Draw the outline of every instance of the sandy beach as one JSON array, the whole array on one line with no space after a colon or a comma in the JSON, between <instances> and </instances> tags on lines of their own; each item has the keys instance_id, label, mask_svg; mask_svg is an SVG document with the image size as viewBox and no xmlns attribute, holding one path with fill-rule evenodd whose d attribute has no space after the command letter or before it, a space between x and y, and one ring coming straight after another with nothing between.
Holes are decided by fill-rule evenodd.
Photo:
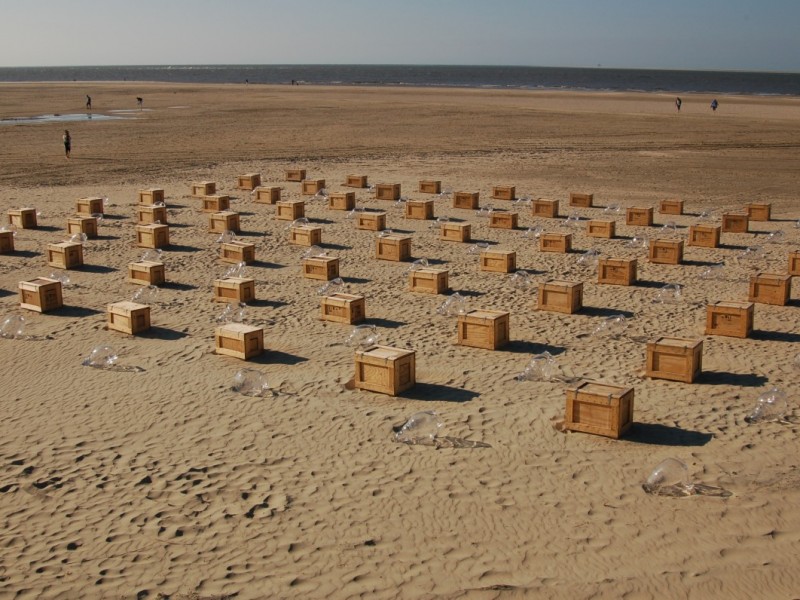
<instances>
[{"instance_id":1,"label":"sandy beach","mask_svg":"<svg viewBox=\"0 0 800 600\"><path fill-rule=\"evenodd\" d=\"M0 598L256 599L261 598L800 598L800 443L798 433L800 294L796 283L786 307L756 303L753 335L743 339L704 334L707 303L748 300L749 278L756 272L787 274L789 252L800 250L797 192L800 153L800 98L719 96L720 110L709 109L712 96L687 94L678 113L672 95L348 87L74 83L0 85L0 196L4 210L35 207L39 227L17 230L14 253L0 255L0 317L24 315L28 339L0 339L3 368L0 437ZM260 173L263 186L280 186L283 200L306 200L305 216L322 230L322 247L339 259L346 292L365 296L367 323L377 326L382 344L416 351L416 386L396 397L352 389L354 351L344 343L353 326L320 320L320 282L301 276L302 246L288 244L290 223L235 184L245 173ZM374 259L375 232L356 229L347 211L332 210L283 177L288 168L303 168L331 192L354 191L359 208L387 211L387 228L411 236L411 257L448 270L451 291L465 296L468 308L510 311L510 344L496 351L456 345L456 320L436 313L447 296L408 291L408 263ZM240 240L255 244L255 300L247 307L247 323L264 328L265 354L248 362L214 353L214 331L224 304L212 301L213 282L231 266L219 260L219 245L189 185L213 180L241 217ZM106 329L106 305L131 298L140 287L126 282L128 265L145 252L136 245L138 190L164 188L171 245L162 249L167 279L151 306L152 329L135 337ZM635 388L634 426L622 439L559 430L565 415L565 381L517 381L532 355L552 353L565 377ZM437 221L404 218L403 206L342 185L349 174L367 175L369 183L398 183L409 200L434 199L418 190L420 180L440 180L444 190L480 192L480 206L519 212L517 229L497 229L474 210L453 208L449 196L434 200L434 215L472 225L472 243L441 241ZM748 233L722 233L720 248L685 247L682 265L651 264L645 248L630 247L633 237L687 239L689 225L712 224L748 203L771 203L772 221L750 221ZM646 343L663 335L703 340L702 375L694 384L644 377ZM58 271L47 264L47 245L64 241L79 197L107 197L98 237L84 243L84 267ZM648 495L640 487L653 467L670 456L687 463L691 480L729 493L678 498ZM19 308L18 283L56 273L69 275L61 309L41 314ZM537 310L538 284L553 279L583 282L583 310L573 315ZM595 268L579 262L585 251L638 260L638 285L599 285ZM396 443L393 430L415 412L435 410L443 424L439 447ZM515 289L508 274L479 271L474 242L516 252L516 267L530 273L531 288ZM786 422L746 423L757 397L775 385L789 396ZM561 219L534 218L529 203L491 199L496 185L515 185L517 197L558 199ZM278 393L255 399L230 390L234 374L243 367L260 370ZM573 233L572 253L541 252L530 228ZM118 371L81 366L92 348L106 343L119 352ZM614 219L617 237L604 239L586 236L586 219ZM626 207L655 207L653 227L626 226ZM628 329L617 338L592 334L607 317L624 314ZM8 124L8 118L78 114L75 121ZM594 193L594 208L570 208L570 192ZM659 214L660 200L683 199L684 215ZM677 302L655 301L668 283L683 286ZM72 159L64 159L62 130L72 134ZM94 99L91 120L83 108L86 93ZM724 262L713 279L702 273ZM583 220L568 229L570 213Z\"/></svg>"}]
</instances>

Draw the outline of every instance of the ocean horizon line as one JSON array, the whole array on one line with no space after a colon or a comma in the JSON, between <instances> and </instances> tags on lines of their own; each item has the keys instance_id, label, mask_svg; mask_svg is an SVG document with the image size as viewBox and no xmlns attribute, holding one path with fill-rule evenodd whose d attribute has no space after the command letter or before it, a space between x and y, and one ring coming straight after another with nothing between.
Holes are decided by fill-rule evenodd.
<instances>
[{"instance_id":1,"label":"ocean horizon line","mask_svg":"<svg viewBox=\"0 0 800 600\"><path fill-rule=\"evenodd\" d=\"M568 67L497 65L326 64L199 64L0 67L0 82L105 82L126 81L188 83L310 84L315 85L353 86L485 88L530 90L631 91L677 93L706 93L740 95L769 95L800 96L800 73L786 72L616 68L602 66L582 67Z\"/></svg>"}]
</instances>

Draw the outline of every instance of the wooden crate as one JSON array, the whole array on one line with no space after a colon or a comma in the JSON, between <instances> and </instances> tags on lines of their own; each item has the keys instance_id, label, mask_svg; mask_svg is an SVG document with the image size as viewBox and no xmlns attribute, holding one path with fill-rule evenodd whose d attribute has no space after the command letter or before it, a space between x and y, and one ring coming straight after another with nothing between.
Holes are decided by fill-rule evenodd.
<instances>
[{"instance_id":1,"label":"wooden crate","mask_svg":"<svg viewBox=\"0 0 800 600\"><path fill-rule=\"evenodd\" d=\"M569 198L569 205L572 207L590 208L593 207L593 194L581 193L577 193L571 192Z\"/></svg>"},{"instance_id":2,"label":"wooden crate","mask_svg":"<svg viewBox=\"0 0 800 600\"><path fill-rule=\"evenodd\" d=\"M538 303L538 309L543 310L568 314L572 314L582 309L583 289L583 282L572 282L557 280L550 280L539 284Z\"/></svg>"},{"instance_id":3,"label":"wooden crate","mask_svg":"<svg viewBox=\"0 0 800 600\"><path fill-rule=\"evenodd\" d=\"M301 193L304 195L314 195L325 188L326 183L325 179L304 179L301 183Z\"/></svg>"},{"instance_id":4,"label":"wooden crate","mask_svg":"<svg viewBox=\"0 0 800 600\"><path fill-rule=\"evenodd\" d=\"M147 248L161 248L169 245L169 226L162 224L150 224L146 225L136 225L135 228L137 239L137 246Z\"/></svg>"},{"instance_id":5,"label":"wooden crate","mask_svg":"<svg viewBox=\"0 0 800 600\"><path fill-rule=\"evenodd\" d=\"M11 209L7 211L8 219L8 223L11 224L20 229L32 229L37 227L37 216L35 208L21 208L19 209Z\"/></svg>"},{"instance_id":6,"label":"wooden crate","mask_svg":"<svg viewBox=\"0 0 800 600\"><path fill-rule=\"evenodd\" d=\"M57 309L63 307L62 292L62 285L60 281L43 277L39 277L29 281L23 281L18 283L20 306L21 308L42 313Z\"/></svg>"},{"instance_id":7,"label":"wooden crate","mask_svg":"<svg viewBox=\"0 0 800 600\"><path fill-rule=\"evenodd\" d=\"M771 221L771 203L750 203L745 205L746 212L750 221Z\"/></svg>"},{"instance_id":8,"label":"wooden crate","mask_svg":"<svg viewBox=\"0 0 800 600\"><path fill-rule=\"evenodd\" d=\"M789 301L791 294L791 285L792 277L788 274L759 273L751 276L749 286L749 295L748 300L751 302L782 306L786 305Z\"/></svg>"},{"instance_id":9,"label":"wooden crate","mask_svg":"<svg viewBox=\"0 0 800 600\"><path fill-rule=\"evenodd\" d=\"M247 191L251 191L261 185L261 175L258 173L248 173L250 174L239 175L237 178L237 189Z\"/></svg>"},{"instance_id":10,"label":"wooden crate","mask_svg":"<svg viewBox=\"0 0 800 600\"><path fill-rule=\"evenodd\" d=\"M83 244L74 242L62 242L60 243L48 244L47 249L47 263L49 266L61 269L72 269L83 265Z\"/></svg>"},{"instance_id":11,"label":"wooden crate","mask_svg":"<svg viewBox=\"0 0 800 600\"><path fill-rule=\"evenodd\" d=\"M659 204L659 214L682 215L684 211L684 201L676 199L662 199Z\"/></svg>"},{"instance_id":12,"label":"wooden crate","mask_svg":"<svg viewBox=\"0 0 800 600\"><path fill-rule=\"evenodd\" d=\"M330 194L328 200L328 208L332 210L344 210L349 211L354 209L356 204L355 192L336 192Z\"/></svg>"},{"instance_id":13,"label":"wooden crate","mask_svg":"<svg viewBox=\"0 0 800 600\"><path fill-rule=\"evenodd\" d=\"M401 195L401 184L397 183L379 183L374 186L374 194L376 199L381 200L386 200L395 201L400 199Z\"/></svg>"},{"instance_id":14,"label":"wooden crate","mask_svg":"<svg viewBox=\"0 0 800 600\"><path fill-rule=\"evenodd\" d=\"M246 303L255 300L255 280L251 278L231 277L224 277L214 281L214 285L213 300L217 302L227 302L231 303L238 302L242 302Z\"/></svg>"},{"instance_id":15,"label":"wooden crate","mask_svg":"<svg viewBox=\"0 0 800 600\"><path fill-rule=\"evenodd\" d=\"M5 254L14 252L14 235L12 231L0 231L0 254Z\"/></svg>"},{"instance_id":16,"label":"wooden crate","mask_svg":"<svg viewBox=\"0 0 800 600\"><path fill-rule=\"evenodd\" d=\"M683 240L651 239L649 243L649 262L659 264L672 264L674 265L681 264L683 260Z\"/></svg>"},{"instance_id":17,"label":"wooden crate","mask_svg":"<svg viewBox=\"0 0 800 600\"><path fill-rule=\"evenodd\" d=\"M67 233L71 235L83 233L90 239L98 238L98 221L96 217L86 216L77 216L68 218L67 223Z\"/></svg>"},{"instance_id":18,"label":"wooden crate","mask_svg":"<svg viewBox=\"0 0 800 600\"><path fill-rule=\"evenodd\" d=\"M692 246L711 248L719 248L721 227L709 225L693 225L689 227L689 231L687 245Z\"/></svg>"},{"instance_id":19,"label":"wooden crate","mask_svg":"<svg viewBox=\"0 0 800 600\"><path fill-rule=\"evenodd\" d=\"M76 200L76 213L90 215L94 214L103 214L104 210L104 203L102 198L98 197L89 197Z\"/></svg>"},{"instance_id":20,"label":"wooden crate","mask_svg":"<svg viewBox=\"0 0 800 600\"><path fill-rule=\"evenodd\" d=\"M354 324L359 323L365 319L365 297L358 295L354 295L342 293L336 293L331 295L322 297L321 302L321 319L327 321L349 324Z\"/></svg>"},{"instance_id":21,"label":"wooden crate","mask_svg":"<svg viewBox=\"0 0 800 600\"><path fill-rule=\"evenodd\" d=\"M229 356L245 360L258 356L264 352L264 329L240 323L228 323L215 329L215 350L216 354Z\"/></svg>"},{"instance_id":22,"label":"wooden crate","mask_svg":"<svg viewBox=\"0 0 800 600\"><path fill-rule=\"evenodd\" d=\"M566 414L564 426L566 430L588 433L618 439L628 431L633 424L634 402L634 388L591 382L586 382L566 389Z\"/></svg>"},{"instance_id":23,"label":"wooden crate","mask_svg":"<svg viewBox=\"0 0 800 600\"><path fill-rule=\"evenodd\" d=\"M633 226L653 226L653 207L628 207L626 210L626 225Z\"/></svg>"},{"instance_id":24,"label":"wooden crate","mask_svg":"<svg viewBox=\"0 0 800 600\"><path fill-rule=\"evenodd\" d=\"M133 335L150 329L151 323L150 306L130 301L121 301L107 305L107 329L114 330Z\"/></svg>"},{"instance_id":25,"label":"wooden crate","mask_svg":"<svg viewBox=\"0 0 800 600\"><path fill-rule=\"evenodd\" d=\"M160 206L140 204L141 205L137 205L137 222L140 224L149 224L156 223L167 224L167 211L165 206Z\"/></svg>"},{"instance_id":26,"label":"wooden crate","mask_svg":"<svg viewBox=\"0 0 800 600\"><path fill-rule=\"evenodd\" d=\"M365 175L347 175L346 180L344 184L345 187L362 188L368 188L368 177Z\"/></svg>"},{"instance_id":27,"label":"wooden crate","mask_svg":"<svg viewBox=\"0 0 800 600\"><path fill-rule=\"evenodd\" d=\"M395 396L415 385L415 351L383 346L373 346L373 347L355 352L355 376L354 380L356 388Z\"/></svg>"},{"instance_id":28,"label":"wooden crate","mask_svg":"<svg viewBox=\"0 0 800 600\"><path fill-rule=\"evenodd\" d=\"M303 259L302 263L303 277L316 280L329 281L339 276L340 259L337 257L318 256Z\"/></svg>"},{"instance_id":29,"label":"wooden crate","mask_svg":"<svg viewBox=\"0 0 800 600\"><path fill-rule=\"evenodd\" d=\"M209 214L209 224L208 233L222 233L226 231L239 232L240 230L240 216L238 212L232 211L222 211Z\"/></svg>"},{"instance_id":30,"label":"wooden crate","mask_svg":"<svg viewBox=\"0 0 800 600\"><path fill-rule=\"evenodd\" d=\"M589 220L587 223L586 235L590 237L610 239L615 238L615 230L616 222L613 220L606 220L596 219L594 220Z\"/></svg>"},{"instance_id":31,"label":"wooden crate","mask_svg":"<svg viewBox=\"0 0 800 600\"><path fill-rule=\"evenodd\" d=\"M230 242L223 242L220 247L220 261L227 263L232 263L236 264L243 262L247 264L252 264L255 260L255 254L256 248L255 244L238 241L232 241Z\"/></svg>"},{"instance_id":32,"label":"wooden crate","mask_svg":"<svg viewBox=\"0 0 800 600\"><path fill-rule=\"evenodd\" d=\"M305 217L305 202L301 200L284 200L276 203L276 219L293 221L299 218Z\"/></svg>"},{"instance_id":33,"label":"wooden crate","mask_svg":"<svg viewBox=\"0 0 800 600\"><path fill-rule=\"evenodd\" d=\"M165 283L165 267L164 263L157 261L136 261L128 264L128 273L127 282L138 285L160 285Z\"/></svg>"},{"instance_id":34,"label":"wooden crate","mask_svg":"<svg viewBox=\"0 0 800 600\"><path fill-rule=\"evenodd\" d=\"M637 280L637 259L600 258L598 262L598 284L605 284L629 286L635 284Z\"/></svg>"},{"instance_id":35,"label":"wooden crate","mask_svg":"<svg viewBox=\"0 0 800 600\"><path fill-rule=\"evenodd\" d=\"M420 269L409 271L409 291L416 292L434 294L439 294L444 293L449 290L449 271L446 269L426 268Z\"/></svg>"},{"instance_id":36,"label":"wooden crate","mask_svg":"<svg viewBox=\"0 0 800 600\"><path fill-rule=\"evenodd\" d=\"M468 209L475 210L479 209L479 192L472 192L458 191L453 193L452 200L452 208Z\"/></svg>"},{"instance_id":37,"label":"wooden crate","mask_svg":"<svg viewBox=\"0 0 800 600\"><path fill-rule=\"evenodd\" d=\"M536 218L558 218L559 212L559 200L545 199L540 198L532 201L532 216Z\"/></svg>"},{"instance_id":38,"label":"wooden crate","mask_svg":"<svg viewBox=\"0 0 800 600\"><path fill-rule=\"evenodd\" d=\"M216 183L212 181L204 181L200 182L196 182L191 184L191 195L198 198L203 196L212 195L216 193Z\"/></svg>"},{"instance_id":39,"label":"wooden crate","mask_svg":"<svg viewBox=\"0 0 800 600\"><path fill-rule=\"evenodd\" d=\"M458 345L494 350L505 346L510 340L510 313L506 311L477 309L458 316Z\"/></svg>"},{"instance_id":40,"label":"wooden crate","mask_svg":"<svg viewBox=\"0 0 800 600\"><path fill-rule=\"evenodd\" d=\"M309 225L294 225L290 227L290 237L289 241L291 244L309 247L312 246L322 244L322 228L317 226Z\"/></svg>"},{"instance_id":41,"label":"wooden crate","mask_svg":"<svg viewBox=\"0 0 800 600\"><path fill-rule=\"evenodd\" d=\"M272 186L260 186L255 189L254 203L275 204L281 201L281 188Z\"/></svg>"},{"instance_id":42,"label":"wooden crate","mask_svg":"<svg viewBox=\"0 0 800 600\"><path fill-rule=\"evenodd\" d=\"M441 194L441 181L437 180L420 180L418 189L419 193L434 194Z\"/></svg>"},{"instance_id":43,"label":"wooden crate","mask_svg":"<svg viewBox=\"0 0 800 600\"><path fill-rule=\"evenodd\" d=\"M383 231L386 227L386 212L358 212L356 220L356 228L361 230L378 231Z\"/></svg>"},{"instance_id":44,"label":"wooden crate","mask_svg":"<svg viewBox=\"0 0 800 600\"><path fill-rule=\"evenodd\" d=\"M286 169L284 172L284 178L286 181L297 182L302 182L306 177L306 169L291 168L293 169Z\"/></svg>"},{"instance_id":45,"label":"wooden crate","mask_svg":"<svg viewBox=\"0 0 800 600\"><path fill-rule=\"evenodd\" d=\"M442 222L440 226L440 235L439 239L443 241L464 242L469 242L471 239L471 225L468 223Z\"/></svg>"},{"instance_id":46,"label":"wooden crate","mask_svg":"<svg viewBox=\"0 0 800 600\"><path fill-rule=\"evenodd\" d=\"M409 219L426 220L431 220L434 216L434 200L409 200L405 202L405 217Z\"/></svg>"},{"instance_id":47,"label":"wooden crate","mask_svg":"<svg viewBox=\"0 0 800 600\"><path fill-rule=\"evenodd\" d=\"M201 211L208 213L216 213L230 210L230 197L227 195L214 195L203 196L201 199Z\"/></svg>"},{"instance_id":48,"label":"wooden crate","mask_svg":"<svg viewBox=\"0 0 800 600\"><path fill-rule=\"evenodd\" d=\"M788 257L788 274L795 276L800 276L800 251L790 251Z\"/></svg>"},{"instance_id":49,"label":"wooden crate","mask_svg":"<svg viewBox=\"0 0 800 600\"><path fill-rule=\"evenodd\" d=\"M655 341L647 343L646 377L691 383L695 381L702 371L702 358L703 340L698 340L670 337L661 337Z\"/></svg>"},{"instance_id":50,"label":"wooden crate","mask_svg":"<svg viewBox=\"0 0 800 600\"><path fill-rule=\"evenodd\" d=\"M411 236L407 236L395 234L376 238L376 243L375 247L376 251L375 256L378 259L393 261L405 261L410 259L411 255Z\"/></svg>"},{"instance_id":51,"label":"wooden crate","mask_svg":"<svg viewBox=\"0 0 800 600\"><path fill-rule=\"evenodd\" d=\"M707 305L705 335L717 335L741 338L746 338L750 336L753 330L754 310L754 304L750 302L718 302Z\"/></svg>"},{"instance_id":52,"label":"wooden crate","mask_svg":"<svg viewBox=\"0 0 800 600\"><path fill-rule=\"evenodd\" d=\"M163 188L152 188L138 191L138 204L153 205L163 203L165 202L165 193Z\"/></svg>"},{"instance_id":53,"label":"wooden crate","mask_svg":"<svg viewBox=\"0 0 800 600\"><path fill-rule=\"evenodd\" d=\"M747 233L749 229L749 218L747 214L735 213L724 213L722 216L722 220L721 231L725 233Z\"/></svg>"},{"instance_id":54,"label":"wooden crate","mask_svg":"<svg viewBox=\"0 0 800 600\"><path fill-rule=\"evenodd\" d=\"M503 200L513 201L516 196L516 190L515 186L505 185L498 185L492 187L492 193L491 197L494 199Z\"/></svg>"},{"instance_id":55,"label":"wooden crate","mask_svg":"<svg viewBox=\"0 0 800 600\"><path fill-rule=\"evenodd\" d=\"M489 220L489 228L512 229L516 229L518 226L518 212L500 211L495 210L490 213Z\"/></svg>"},{"instance_id":56,"label":"wooden crate","mask_svg":"<svg viewBox=\"0 0 800 600\"><path fill-rule=\"evenodd\" d=\"M516 252L511 250L491 249L487 249L480 252L479 261L479 270L486 272L510 273L516 271Z\"/></svg>"},{"instance_id":57,"label":"wooden crate","mask_svg":"<svg viewBox=\"0 0 800 600\"><path fill-rule=\"evenodd\" d=\"M572 249L572 234L568 233L542 233L539 238L539 251L546 252L569 253Z\"/></svg>"}]
</instances>

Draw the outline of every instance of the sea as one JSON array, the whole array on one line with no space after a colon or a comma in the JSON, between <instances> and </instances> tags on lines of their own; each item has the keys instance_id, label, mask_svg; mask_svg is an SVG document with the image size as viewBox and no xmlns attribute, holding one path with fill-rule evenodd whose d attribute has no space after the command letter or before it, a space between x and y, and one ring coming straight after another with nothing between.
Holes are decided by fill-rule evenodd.
<instances>
[{"instance_id":1,"label":"sea","mask_svg":"<svg viewBox=\"0 0 800 600\"><path fill-rule=\"evenodd\" d=\"M354 86L395 86L543 90L607 91L627 91L794 96L800 96L800 73L727 71L658 70L638 69L534 67L524 66L371 65L164 65L158 66L12 67L0 67L0 82L15 82L124 81L227 84L287 84Z\"/></svg>"}]
</instances>

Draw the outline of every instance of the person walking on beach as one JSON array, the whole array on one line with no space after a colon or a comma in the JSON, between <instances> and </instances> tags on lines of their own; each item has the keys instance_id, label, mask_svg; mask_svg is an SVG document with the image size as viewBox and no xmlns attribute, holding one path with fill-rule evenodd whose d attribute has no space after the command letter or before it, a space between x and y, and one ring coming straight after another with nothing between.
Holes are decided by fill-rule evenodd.
<instances>
[{"instance_id":1,"label":"person walking on beach","mask_svg":"<svg viewBox=\"0 0 800 600\"><path fill-rule=\"evenodd\" d=\"M91 110L92 108L92 101L91 96L87 95L86 96L86 108L87 110Z\"/></svg>"},{"instance_id":2,"label":"person walking on beach","mask_svg":"<svg viewBox=\"0 0 800 600\"><path fill-rule=\"evenodd\" d=\"M713 99L710 105L710 106L714 112L715 112L718 106L718 102L716 98L714 99Z\"/></svg>"},{"instance_id":3,"label":"person walking on beach","mask_svg":"<svg viewBox=\"0 0 800 600\"><path fill-rule=\"evenodd\" d=\"M71 150L71 138L70 134L68 130L64 130L64 133L62 137L63 142L65 151L65 155L68 160L70 158Z\"/></svg>"},{"instance_id":4,"label":"person walking on beach","mask_svg":"<svg viewBox=\"0 0 800 600\"><path fill-rule=\"evenodd\" d=\"M141 111L143 104L143 98L141 97L136 97L137 103L137 105Z\"/></svg>"},{"instance_id":5,"label":"person walking on beach","mask_svg":"<svg viewBox=\"0 0 800 600\"><path fill-rule=\"evenodd\" d=\"M677 111L680 112L682 103L682 101L680 97L676 97L675 103L676 105Z\"/></svg>"}]
</instances>

